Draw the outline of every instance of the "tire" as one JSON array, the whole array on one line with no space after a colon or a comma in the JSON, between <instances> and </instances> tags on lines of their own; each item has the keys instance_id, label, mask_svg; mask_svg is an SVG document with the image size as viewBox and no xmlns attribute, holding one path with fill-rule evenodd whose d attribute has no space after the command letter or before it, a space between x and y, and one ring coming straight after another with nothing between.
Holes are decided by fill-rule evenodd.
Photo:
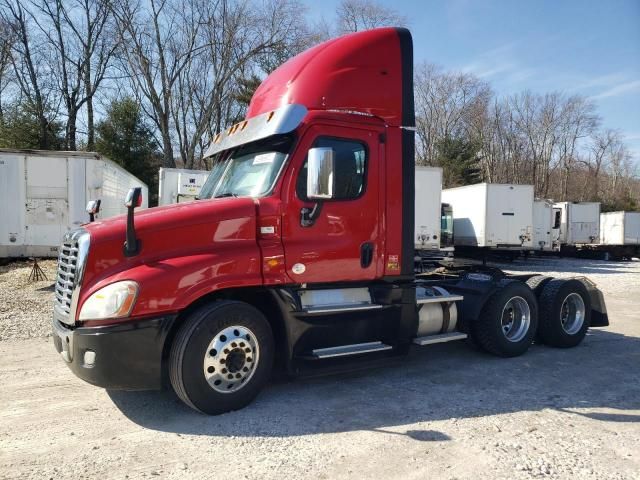
<instances>
[{"instance_id":1,"label":"tire","mask_svg":"<svg viewBox=\"0 0 640 480\"><path fill-rule=\"evenodd\" d=\"M541 341L547 345L562 348L568 348L576 346L582 342L590 325L591 317L591 306L590 297L586 288L581 281L573 279L556 279L547 283L543 289L540 299L540 325L539 336ZM580 307L582 307L582 318L580 319Z\"/></svg>"},{"instance_id":2,"label":"tire","mask_svg":"<svg viewBox=\"0 0 640 480\"><path fill-rule=\"evenodd\" d=\"M481 348L488 352L501 357L513 357L521 355L527 351L535 336L538 324L538 315L537 300L532 290L522 282L517 280L504 279L499 282L498 288L489 299L483 308L479 317L473 326L475 340ZM509 328L509 318L511 323ZM519 315L520 310L523 314Z\"/></svg>"},{"instance_id":3,"label":"tire","mask_svg":"<svg viewBox=\"0 0 640 480\"><path fill-rule=\"evenodd\" d=\"M548 276L542 275L536 275L526 280L526 284L529 286L539 300L541 294L544 287L549 281L554 278Z\"/></svg>"},{"instance_id":4,"label":"tire","mask_svg":"<svg viewBox=\"0 0 640 480\"><path fill-rule=\"evenodd\" d=\"M172 386L179 398L190 407L203 413L215 415L242 408L252 402L267 382L271 373L274 356L274 342L272 330L265 316L251 305L241 302L224 300L209 304L195 311L186 318L171 347L169 361L169 375Z\"/></svg>"}]
</instances>

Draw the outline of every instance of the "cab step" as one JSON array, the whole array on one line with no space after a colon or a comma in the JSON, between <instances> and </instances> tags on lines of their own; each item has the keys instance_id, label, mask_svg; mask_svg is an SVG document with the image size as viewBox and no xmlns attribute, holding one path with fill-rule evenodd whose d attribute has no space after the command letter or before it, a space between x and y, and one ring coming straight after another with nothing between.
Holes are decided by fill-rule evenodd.
<instances>
[{"instance_id":1,"label":"cab step","mask_svg":"<svg viewBox=\"0 0 640 480\"><path fill-rule=\"evenodd\" d=\"M371 342L347 345L317 349L312 350L312 356L317 359L322 359L331 358L368 353L383 351L392 349L393 347L378 341L376 342Z\"/></svg>"},{"instance_id":2,"label":"cab step","mask_svg":"<svg viewBox=\"0 0 640 480\"><path fill-rule=\"evenodd\" d=\"M467 338L467 334L459 332L452 332L448 333L418 337L413 340L413 343L417 344L422 346L431 344L442 343L451 341L462 340Z\"/></svg>"},{"instance_id":3,"label":"cab step","mask_svg":"<svg viewBox=\"0 0 640 480\"><path fill-rule=\"evenodd\" d=\"M325 305L310 306L304 309L304 313L311 315L332 314L352 312L374 310L382 309L384 306L379 304L365 303L357 303L355 304Z\"/></svg>"}]
</instances>

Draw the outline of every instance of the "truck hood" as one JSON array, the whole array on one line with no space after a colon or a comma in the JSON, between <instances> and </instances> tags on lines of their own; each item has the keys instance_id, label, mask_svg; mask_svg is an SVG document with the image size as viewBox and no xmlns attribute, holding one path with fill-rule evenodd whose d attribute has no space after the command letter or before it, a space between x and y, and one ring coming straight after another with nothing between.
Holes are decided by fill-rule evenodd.
<instances>
[{"instance_id":1,"label":"truck hood","mask_svg":"<svg viewBox=\"0 0 640 480\"><path fill-rule=\"evenodd\" d=\"M87 224L83 227L90 233L89 256L85 273L85 281L95 275L105 276L118 270L130 268L136 264L156 262L166 258L214 251L217 246L238 240L255 240L256 232L256 207L254 199L244 197L203 200L182 204L177 204L136 211L134 218L136 236L142 242L140 253L133 257L125 257L123 249L126 229L126 214Z\"/></svg>"}]
</instances>

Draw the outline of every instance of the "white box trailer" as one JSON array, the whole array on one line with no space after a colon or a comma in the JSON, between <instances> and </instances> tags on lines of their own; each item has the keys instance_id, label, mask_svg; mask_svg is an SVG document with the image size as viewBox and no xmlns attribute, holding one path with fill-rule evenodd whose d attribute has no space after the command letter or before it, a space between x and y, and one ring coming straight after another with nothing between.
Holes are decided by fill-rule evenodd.
<instances>
[{"instance_id":1,"label":"white box trailer","mask_svg":"<svg viewBox=\"0 0 640 480\"><path fill-rule=\"evenodd\" d=\"M442 201L451 205L453 209L454 227L454 243L456 247L473 247L505 250L531 250L533 245L532 239L534 190L532 185L500 184L481 183L473 185L442 190Z\"/></svg>"},{"instance_id":2,"label":"white box trailer","mask_svg":"<svg viewBox=\"0 0 640 480\"><path fill-rule=\"evenodd\" d=\"M131 187L142 187L144 209L148 205L148 188L144 183L115 163L97 153L0 149L0 253L0 257L46 256L57 257L59 243L66 232L90 220L85 208L89 200L101 199L101 207L97 219L102 219L127 212L123 200Z\"/></svg>"},{"instance_id":3,"label":"white box trailer","mask_svg":"<svg viewBox=\"0 0 640 480\"><path fill-rule=\"evenodd\" d=\"M159 188L158 205L164 205L178 203L183 203L195 200L206 180L210 171L170 168L160 168L159 175Z\"/></svg>"},{"instance_id":4,"label":"white box trailer","mask_svg":"<svg viewBox=\"0 0 640 480\"><path fill-rule=\"evenodd\" d=\"M553 240L556 246L572 246L598 243L600 236L600 203L596 202L556 202L554 205L554 221Z\"/></svg>"},{"instance_id":5,"label":"white box trailer","mask_svg":"<svg viewBox=\"0 0 640 480\"><path fill-rule=\"evenodd\" d=\"M600 213L600 243L604 245L640 245L640 212L633 212L620 211L614 212Z\"/></svg>"},{"instance_id":6,"label":"white box trailer","mask_svg":"<svg viewBox=\"0 0 640 480\"><path fill-rule=\"evenodd\" d=\"M532 241L534 250L539 251L552 251L553 249L552 233L554 217L553 202L548 200L543 200L535 199L533 205L533 236Z\"/></svg>"},{"instance_id":7,"label":"white box trailer","mask_svg":"<svg viewBox=\"0 0 640 480\"><path fill-rule=\"evenodd\" d=\"M415 230L414 241L416 250L440 250L441 216L442 169L438 167L431 167L417 166L415 172Z\"/></svg>"}]
</instances>

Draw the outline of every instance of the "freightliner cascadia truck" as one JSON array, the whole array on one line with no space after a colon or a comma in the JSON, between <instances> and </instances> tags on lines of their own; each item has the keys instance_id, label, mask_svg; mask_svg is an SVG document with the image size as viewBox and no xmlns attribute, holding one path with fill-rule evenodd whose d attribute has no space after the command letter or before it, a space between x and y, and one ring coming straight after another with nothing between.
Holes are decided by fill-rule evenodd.
<instances>
[{"instance_id":1,"label":"freightliner cascadia truck","mask_svg":"<svg viewBox=\"0 0 640 480\"><path fill-rule=\"evenodd\" d=\"M403 355L416 346L466 339L488 352L505 358L523 354L535 340L560 348L580 344L588 328L609 325L602 293L587 278L561 279L527 275L513 276L488 266L414 274L414 119L412 37L406 29L384 28L347 35L321 44L287 61L264 80L253 96L245 120L216 135L206 153L213 166L196 202L135 211L141 193L133 188L126 197L127 215L87 224L64 237L59 259L53 317L54 345L72 371L87 382L110 389L159 389L170 386L188 406L210 415L242 408L253 400L275 370L293 376L317 375L368 366Z\"/></svg>"}]
</instances>

